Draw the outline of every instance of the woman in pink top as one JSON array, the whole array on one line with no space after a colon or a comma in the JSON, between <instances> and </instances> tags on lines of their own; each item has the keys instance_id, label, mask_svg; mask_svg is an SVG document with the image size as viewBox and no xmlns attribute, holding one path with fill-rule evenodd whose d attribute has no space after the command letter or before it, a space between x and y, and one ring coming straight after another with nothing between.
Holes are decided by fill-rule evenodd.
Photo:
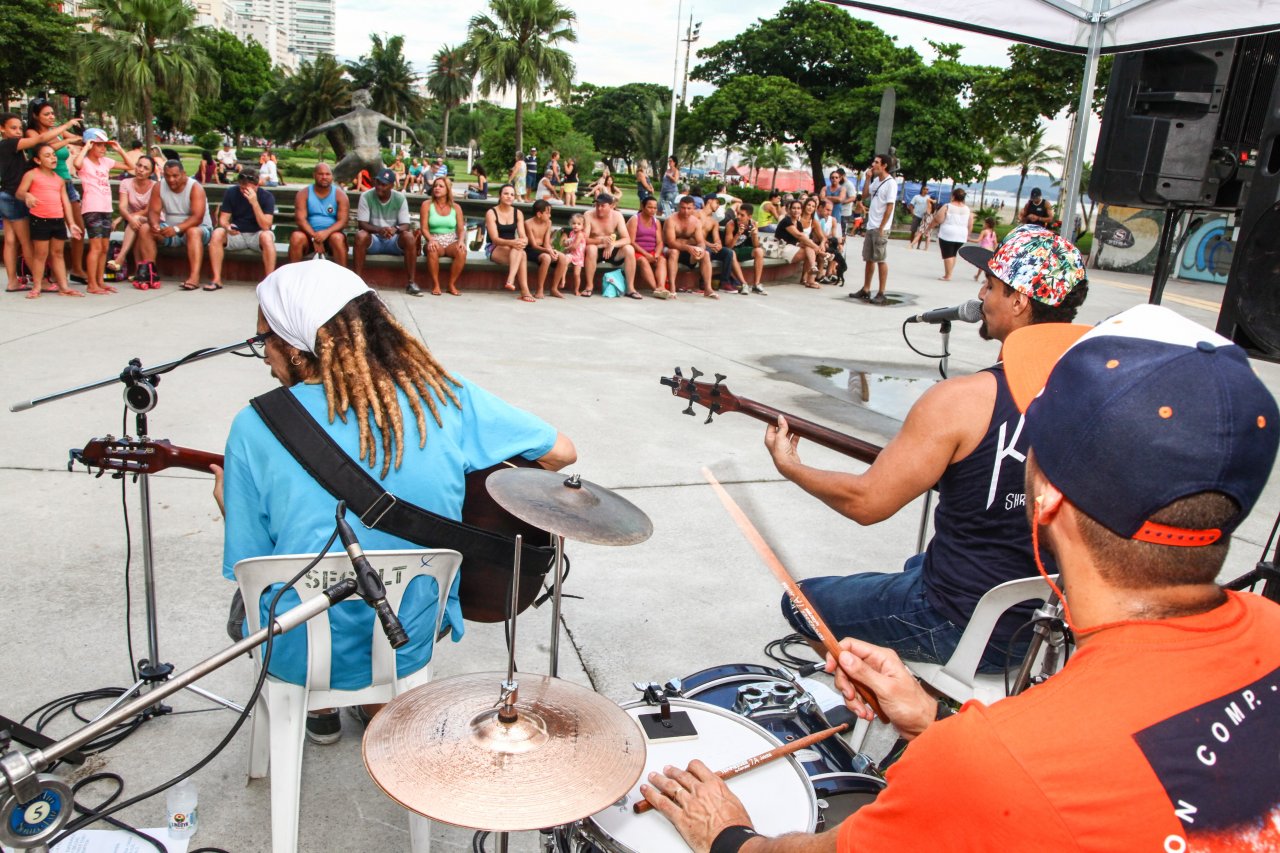
<instances>
[{"instance_id":1,"label":"woman in pink top","mask_svg":"<svg viewBox=\"0 0 1280 853\"><path fill-rule=\"evenodd\" d=\"M657 218L658 200L651 195L643 200L638 213L629 220L627 226L632 244L635 248L636 268L641 280L653 289L653 295L660 299L675 298L675 294L666 289L667 271L661 225Z\"/></svg>"},{"instance_id":2,"label":"woman in pink top","mask_svg":"<svg viewBox=\"0 0 1280 853\"><path fill-rule=\"evenodd\" d=\"M30 237L32 245L31 269L34 285L27 295L28 300L41 297L46 263L50 266L53 280L60 294L79 297L84 294L69 288L63 247L69 234L78 237L82 233L74 221L64 179L56 173L57 159L55 149L48 143L41 143L35 149L36 168L24 174L16 196L25 202L30 212Z\"/></svg>"},{"instance_id":3,"label":"woman in pink top","mask_svg":"<svg viewBox=\"0 0 1280 853\"><path fill-rule=\"evenodd\" d=\"M115 289L105 283L104 274L112 223L112 195L109 181L112 170L130 171L134 168L136 156L127 152L114 140L108 141L106 133L99 128L89 128L82 134L85 145L75 156L73 165L82 182L82 212L89 248L85 266L88 280L87 292L96 294L115 293ZM121 154L124 163L105 156L108 145Z\"/></svg>"},{"instance_id":4,"label":"woman in pink top","mask_svg":"<svg viewBox=\"0 0 1280 853\"><path fill-rule=\"evenodd\" d=\"M155 161L150 155L139 155L136 160L133 178L121 182L119 186L119 211L125 222L124 237L117 258L122 259L127 258L139 234L149 230L148 211L152 193L156 190L157 183L151 179L155 169ZM140 241L135 259L137 266L154 261L154 257L143 257L144 247L148 241ZM134 287L141 290L160 287L160 282L149 283L149 279L135 280Z\"/></svg>"}]
</instances>

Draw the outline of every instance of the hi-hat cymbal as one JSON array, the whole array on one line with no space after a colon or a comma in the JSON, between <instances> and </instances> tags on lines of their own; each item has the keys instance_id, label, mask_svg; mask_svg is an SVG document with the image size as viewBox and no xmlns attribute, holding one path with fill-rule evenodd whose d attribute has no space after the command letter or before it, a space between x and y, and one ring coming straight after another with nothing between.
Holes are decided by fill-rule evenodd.
<instances>
[{"instance_id":1,"label":"hi-hat cymbal","mask_svg":"<svg viewBox=\"0 0 1280 853\"><path fill-rule=\"evenodd\" d=\"M632 503L614 492L573 475L533 468L509 468L490 475L486 482L487 489L497 503L518 518L534 526L574 541L602 545L629 545L645 541L652 535L653 527L647 515Z\"/></svg>"},{"instance_id":2,"label":"hi-hat cymbal","mask_svg":"<svg viewBox=\"0 0 1280 853\"><path fill-rule=\"evenodd\" d=\"M375 783L397 803L425 817L463 827L501 832L524 831L562 825L596 813L625 795L639 778L646 756L643 736L631 716L614 703L584 687L546 676L519 674L518 720L510 725L497 721L497 705L505 672L463 675L422 685L395 698L370 722L363 741L364 763Z\"/></svg>"}]
</instances>

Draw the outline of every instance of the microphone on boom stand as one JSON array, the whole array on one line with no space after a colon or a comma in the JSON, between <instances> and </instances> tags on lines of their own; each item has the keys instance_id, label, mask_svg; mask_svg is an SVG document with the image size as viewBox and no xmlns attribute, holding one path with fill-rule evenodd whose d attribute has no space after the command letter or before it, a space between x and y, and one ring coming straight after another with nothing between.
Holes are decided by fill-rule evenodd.
<instances>
[{"instance_id":1,"label":"microphone on boom stand","mask_svg":"<svg viewBox=\"0 0 1280 853\"><path fill-rule=\"evenodd\" d=\"M346 503L339 500L336 510L336 521L338 533L355 570L358 593L362 599L374 609L382 625L383 630L392 648L397 650L410 640L394 611L386 599L385 587L379 575L368 562L352 528L345 520Z\"/></svg>"},{"instance_id":2,"label":"microphone on boom stand","mask_svg":"<svg viewBox=\"0 0 1280 853\"><path fill-rule=\"evenodd\" d=\"M971 323L978 322L982 319L982 304L980 300L974 299L956 306L935 309L921 313L906 320L907 323L921 323L940 324L946 322L958 321Z\"/></svg>"}]
</instances>

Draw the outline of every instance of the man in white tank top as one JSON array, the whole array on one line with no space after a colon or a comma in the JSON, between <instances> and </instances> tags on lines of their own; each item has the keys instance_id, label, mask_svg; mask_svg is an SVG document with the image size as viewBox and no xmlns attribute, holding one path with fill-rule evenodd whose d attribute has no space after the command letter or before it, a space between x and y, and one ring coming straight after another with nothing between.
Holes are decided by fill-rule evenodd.
<instances>
[{"instance_id":1,"label":"man in white tank top","mask_svg":"<svg viewBox=\"0 0 1280 853\"><path fill-rule=\"evenodd\" d=\"M139 242L144 245L144 257L155 257L157 245L166 247L185 246L189 263L189 271L181 286L186 291L200 288L200 272L205 246L209 241L213 231L205 193L201 185L187 176L180 160L170 160L165 163L163 180L151 195L148 213L151 229L146 232L139 232Z\"/></svg>"}]
</instances>

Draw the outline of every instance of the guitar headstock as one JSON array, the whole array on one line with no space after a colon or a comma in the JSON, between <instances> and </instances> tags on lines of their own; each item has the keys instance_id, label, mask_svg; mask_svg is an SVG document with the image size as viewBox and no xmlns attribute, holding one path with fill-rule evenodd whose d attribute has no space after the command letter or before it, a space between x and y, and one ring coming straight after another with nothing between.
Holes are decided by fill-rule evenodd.
<instances>
[{"instance_id":1,"label":"guitar headstock","mask_svg":"<svg viewBox=\"0 0 1280 853\"><path fill-rule=\"evenodd\" d=\"M673 396L689 399L689 405L682 413L691 416L695 415L694 403L704 406L708 409L708 415L704 423L711 423L713 416L720 413L736 411L740 409L739 399L722 383L726 376L716 373L714 384L696 381L704 374L695 367L690 368L691 378L686 379L680 368L675 367L672 376L660 378L660 384L671 387Z\"/></svg>"},{"instance_id":2,"label":"guitar headstock","mask_svg":"<svg viewBox=\"0 0 1280 853\"><path fill-rule=\"evenodd\" d=\"M108 436L91 440L82 448L69 450L68 470L72 470L75 462L80 462L90 469L99 469L99 476L107 471L137 474L153 474L172 465L173 447L168 441L139 441L126 436L119 438Z\"/></svg>"}]
</instances>

